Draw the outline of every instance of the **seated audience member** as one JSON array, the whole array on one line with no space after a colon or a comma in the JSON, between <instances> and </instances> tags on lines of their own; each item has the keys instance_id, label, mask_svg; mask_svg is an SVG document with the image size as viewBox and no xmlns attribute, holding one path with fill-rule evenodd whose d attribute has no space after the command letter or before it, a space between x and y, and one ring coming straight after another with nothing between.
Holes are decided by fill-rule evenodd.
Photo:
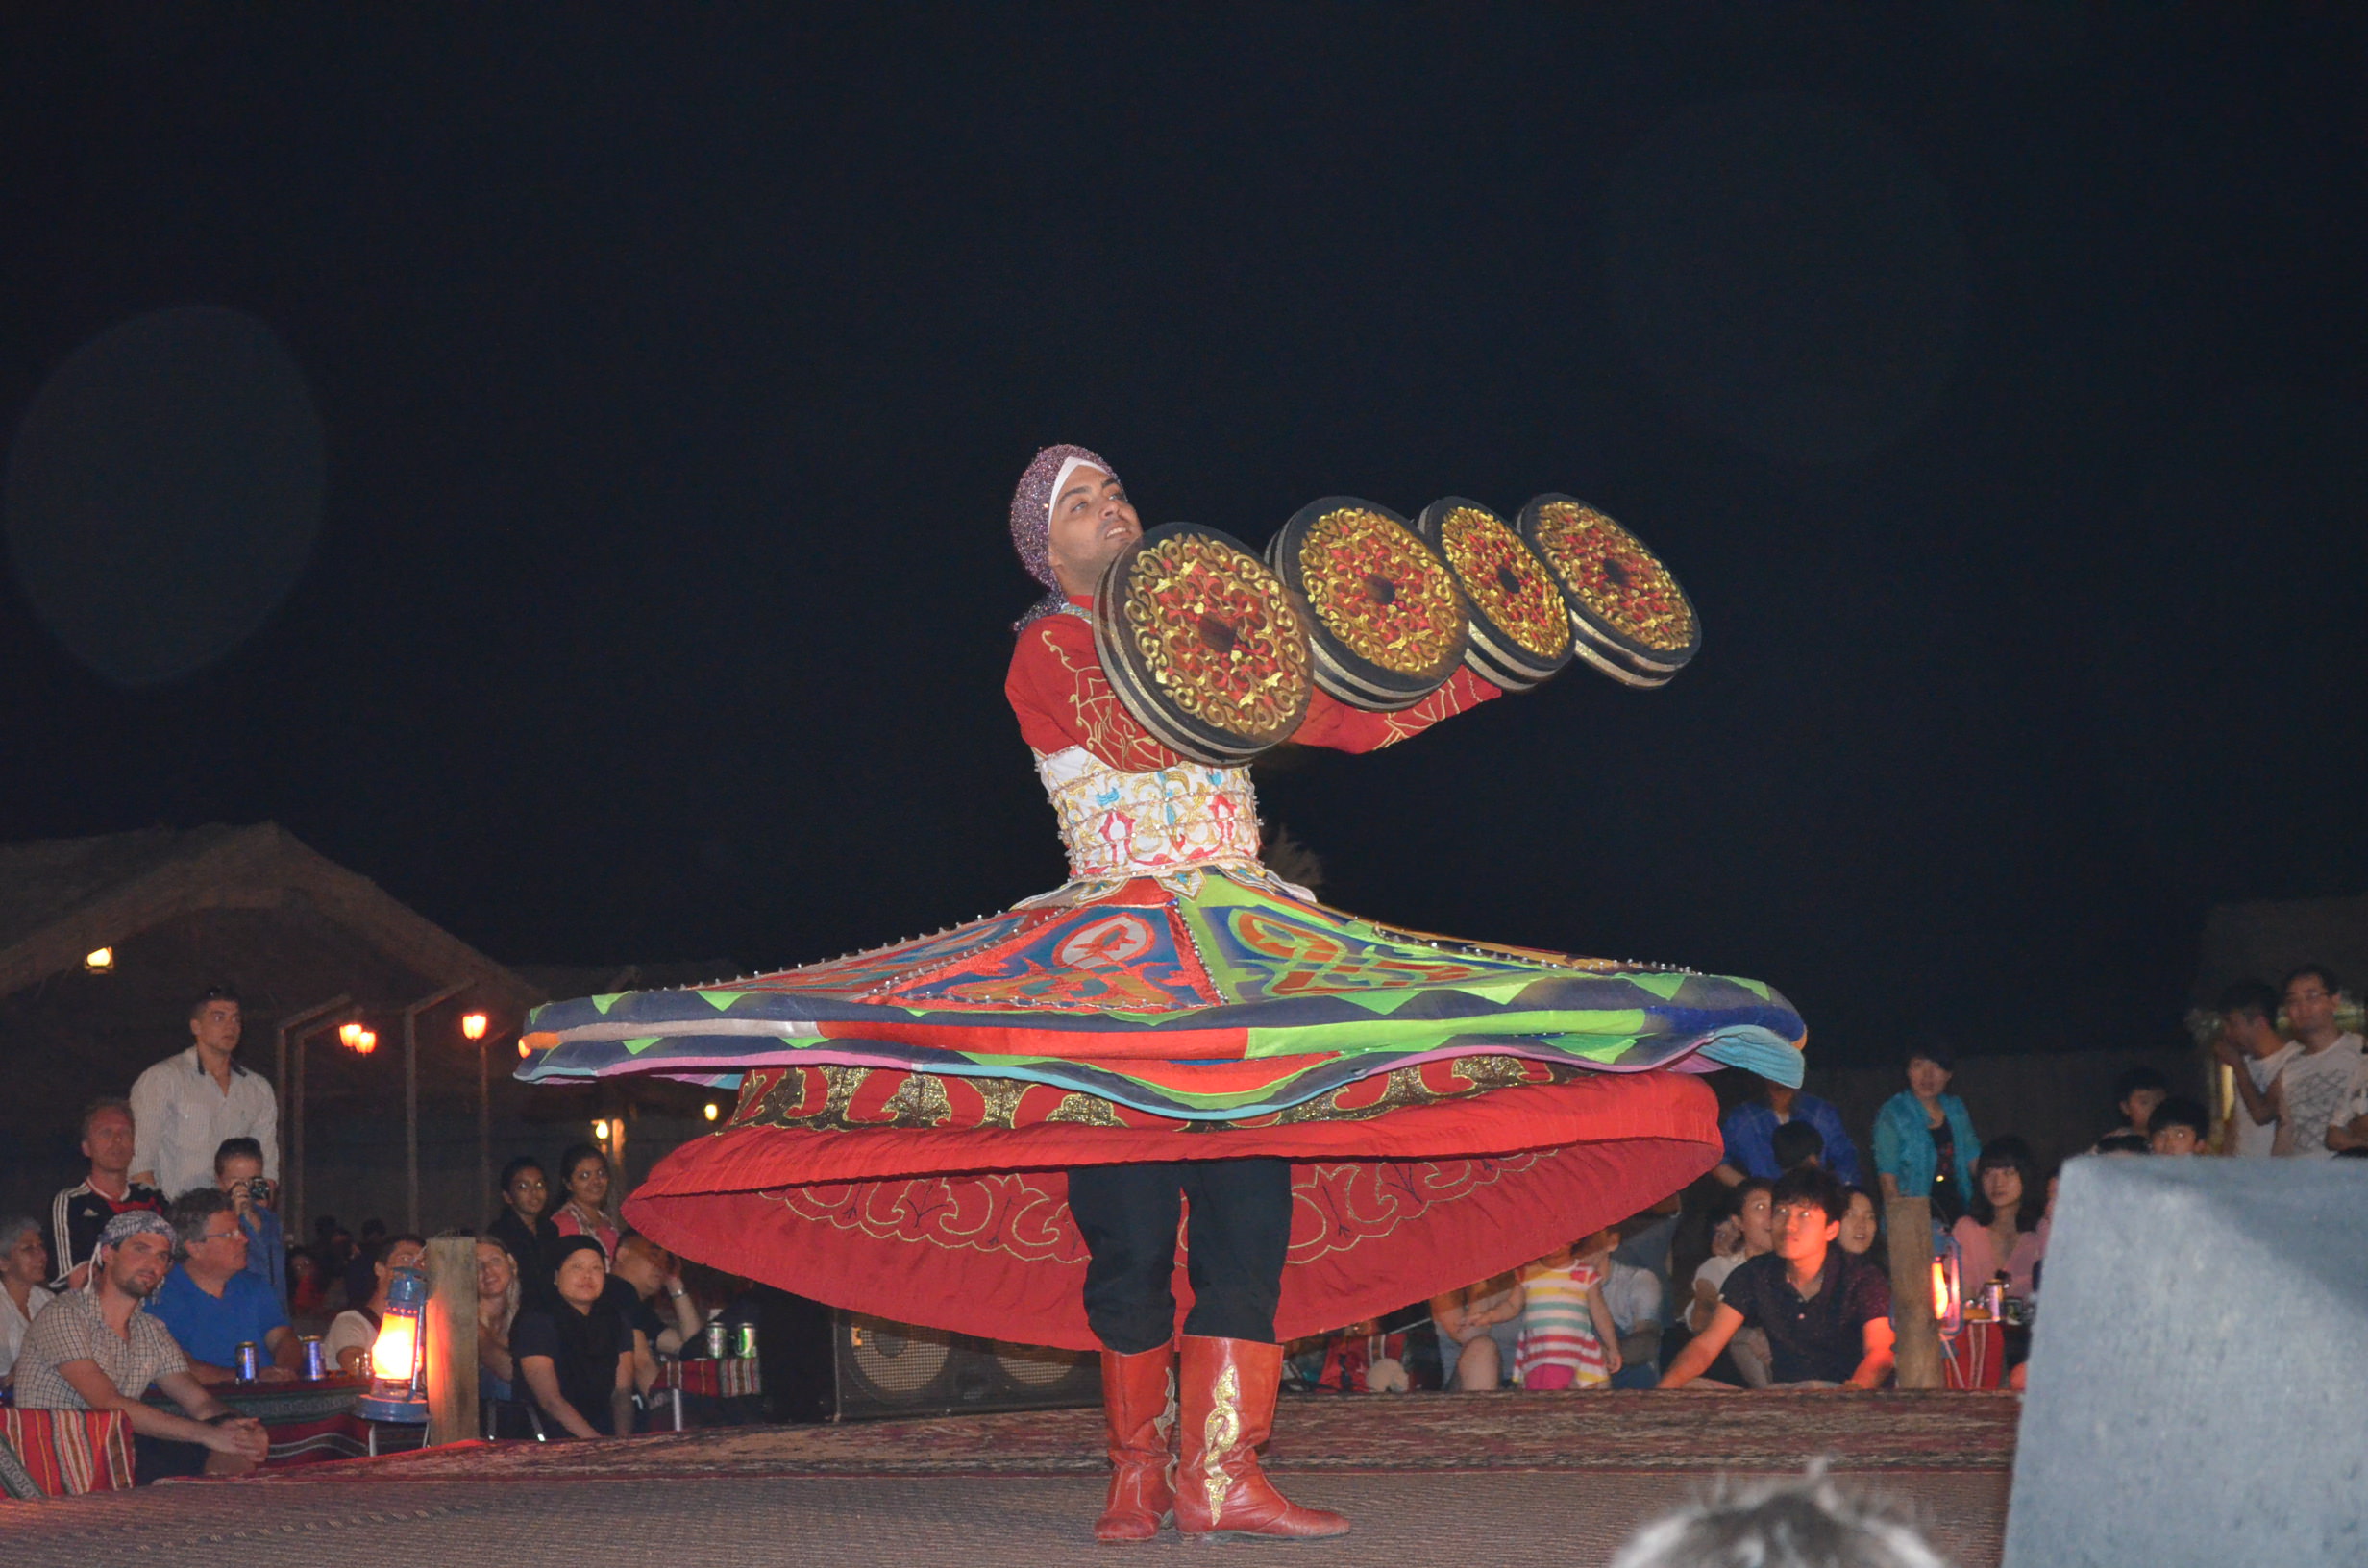
<instances>
[{"instance_id":1,"label":"seated audience member","mask_svg":"<svg viewBox=\"0 0 2368 1568\"><path fill-rule=\"evenodd\" d=\"M0 1389L9 1385L15 1358L31 1324L56 1297L43 1284L49 1277L48 1255L39 1224L28 1216L0 1217Z\"/></svg>"},{"instance_id":2,"label":"seated audience member","mask_svg":"<svg viewBox=\"0 0 2368 1568\"><path fill-rule=\"evenodd\" d=\"M604 1297L606 1279L604 1251L594 1237L564 1237L554 1251L551 1297L520 1311L509 1340L520 1376L538 1409L565 1433L580 1438L629 1434L633 1429L633 1352L630 1327Z\"/></svg>"},{"instance_id":3,"label":"seated audience member","mask_svg":"<svg viewBox=\"0 0 2368 1568\"><path fill-rule=\"evenodd\" d=\"M1993 1139L1985 1146L1976 1166L1975 1189L1966 1215L1957 1222L1951 1233L1960 1249L1961 1285L1969 1298L2002 1273L2008 1277L2008 1294L2028 1300L2035 1293L2035 1271L2045 1254L2049 1233L2047 1185L2041 1180L2032 1149L2022 1139L2010 1136Z\"/></svg>"},{"instance_id":4,"label":"seated audience member","mask_svg":"<svg viewBox=\"0 0 2368 1568\"><path fill-rule=\"evenodd\" d=\"M353 1376L364 1371L387 1308L389 1290L400 1270L424 1268L425 1241L416 1236L403 1235L386 1240L373 1265L373 1288L361 1303L337 1313L324 1337L323 1354L325 1362L335 1374Z\"/></svg>"},{"instance_id":5,"label":"seated audience member","mask_svg":"<svg viewBox=\"0 0 2368 1568\"><path fill-rule=\"evenodd\" d=\"M1881 1233L1881 1214L1871 1193L1862 1187L1851 1186L1844 1188L1848 1206L1837 1242L1846 1254L1859 1258L1872 1258Z\"/></svg>"},{"instance_id":6,"label":"seated audience member","mask_svg":"<svg viewBox=\"0 0 2368 1568\"><path fill-rule=\"evenodd\" d=\"M2144 1135L2134 1133L2109 1135L2100 1139L2091 1151L2096 1154L2109 1156L2145 1155L2152 1153L2150 1139Z\"/></svg>"},{"instance_id":7,"label":"seated audience member","mask_svg":"<svg viewBox=\"0 0 2368 1568\"><path fill-rule=\"evenodd\" d=\"M552 1220L560 1237L587 1235L599 1242L605 1257L612 1260L621 1238L621 1225L609 1204L614 1181L605 1154L593 1145L578 1144L564 1151L561 1161L562 1200Z\"/></svg>"},{"instance_id":8,"label":"seated audience member","mask_svg":"<svg viewBox=\"0 0 2368 1568\"><path fill-rule=\"evenodd\" d=\"M275 1188L263 1175L263 1155L259 1139L244 1137L226 1139L216 1152L214 1165L216 1186L232 1198L241 1229L247 1237L247 1270L263 1280L273 1293L284 1300L288 1289L287 1257L283 1224L274 1210Z\"/></svg>"},{"instance_id":9,"label":"seated audience member","mask_svg":"<svg viewBox=\"0 0 2368 1568\"><path fill-rule=\"evenodd\" d=\"M1806 1482L1786 1482L1687 1506L1643 1526L1611 1559L1610 1568L1727 1568L1747 1563L1755 1568L1949 1568L1907 1518L1844 1492L1828 1477L1813 1472Z\"/></svg>"},{"instance_id":10,"label":"seated audience member","mask_svg":"<svg viewBox=\"0 0 2368 1568\"><path fill-rule=\"evenodd\" d=\"M678 1358L683 1344L697 1341L705 1320L687 1288L670 1253L639 1233L626 1233L620 1239L611 1270L609 1293L633 1328L637 1388L646 1396L656 1383L659 1357ZM666 1314L662 1316L655 1303L664 1298Z\"/></svg>"},{"instance_id":11,"label":"seated audience member","mask_svg":"<svg viewBox=\"0 0 2368 1568\"><path fill-rule=\"evenodd\" d=\"M2217 1009L2221 1027L2213 1044L2217 1060L2232 1068L2239 1081L2237 1103L2232 1107L2223 1152L2236 1157L2266 1158L2272 1154L2277 1137L2276 1116L2267 1097L2282 1069L2302 1049L2278 1032L2277 1023L2282 1004L2277 991L2261 981L2249 980L2232 986L2218 998Z\"/></svg>"},{"instance_id":12,"label":"seated audience member","mask_svg":"<svg viewBox=\"0 0 2368 1568\"><path fill-rule=\"evenodd\" d=\"M2364 1074L2359 1089L2340 1110L2325 1134L2325 1143L2338 1157L2368 1157L2368 1074Z\"/></svg>"},{"instance_id":13,"label":"seated audience member","mask_svg":"<svg viewBox=\"0 0 2368 1568\"><path fill-rule=\"evenodd\" d=\"M52 1290L80 1289L86 1282L85 1271L100 1233L117 1213L141 1211L163 1214L167 1197L156 1188L129 1180L135 1150L135 1126L129 1102L114 1097L90 1101L82 1114L80 1150L88 1164L85 1181L54 1195L47 1244L53 1270Z\"/></svg>"},{"instance_id":14,"label":"seated audience member","mask_svg":"<svg viewBox=\"0 0 2368 1568\"><path fill-rule=\"evenodd\" d=\"M1505 1273L1433 1298L1431 1306L1441 1358L1443 1388L1459 1391L1494 1391L1513 1366L1525 1297L1517 1273Z\"/></svg>"},{"instance_id":15,"label":"seated audience member","mask_svg":"<svg viewBox=\"0 0 2368 1568\"><path fill-rule=\"evenodd\" d=\"M134 1433L136 1482L144 1484L165 1476L242 1474L263 1461L269 1438L259 1422L238 1416L197 1383L163 1322L139 1308L158 1289L171 1264L176 1234L164 1218L147 1211L129 1211L111 1220L97 1239L90 1264L91 1287L69 1292L42 1312L27 1335L16 1364L15 1403L25 1409L122 1411ZM185 1412L178 1416L144 1401L153 1384Z\"/></svg>"},{"instance_id":16,"label":"seated audience member","mask_svg":"<svg viewBox=\"0 0 2368 1568\"><path fill-rule=\"evenodd\" d=\"M2155 1109L2150 1119L2149 1146L2151 1154L2166 1156L2183 1156L2208 1154L2210 1117L2205 1107L2188 1096L2171 1096Z\"/></svg>"},{"instance_id":17,"label":"seated audience member","mask_svg":"<svg viewBox=\"0 0 2368 1568\"><path fill-rule=\"evenodd\" d=\"M383 1220L373 1218L364 1221L358 1241L350 1248L343 1271L344 1306L351 1307L367 1301L375 1286L374 1267L386 1240L387 1229Z\"/></svg>"},{"instance_id":18,"label":"seated audience member","mask_svg":"<svg viewBox=\"0 0 2368 1568\"><path fill-rule=\"evenodd\" d=\"M1578 1243L1581 1256L1604 1274L1603 1294L1612 1315L1620 1354L1620 1368L1614 1376L1615 1387L1650 1387L1657 1376L1665 1288L1661 1277L1650 1269L1621 1261L1617 1254L1625 1226L1609 1228Z\"/></svg>"},{"instance_id":19,"label":"seated audience member","mask_svg":"<svg viewBox=\"0 0 2368 1568\"><path fill-rule=\"evenodd\" d=\"M513 1258L506 1246L487 1237L476 1240L478 1353L482 1397L506 1401L517 1397L515 1360L508 1343L520 1304L520 1281Z\"/></svg>"},{"instance_id":20,"label":"seated audience member","mask_svg":"<svg viewBox=\"0 0 2368 1568\"><path fill-rule=\"evenodd\" d=\"M2170 1095L2169 1080L2158 1069L2141 1066L2127 1070L2117 1079L2114 1090L2115 1107L2120 1121L2106 1137L2150 1137L2152 1113Z\"/></svg>"},{"instance_id":21,"label":"seated audience member","mask_svg":"<svg viewBox=\"0 0 2368 1568\"><path fill-rule=\"evenodd\" d=\"M1954 1053L1938 1042L1923 1042L1910 1049L1905 1066L1909 1087L1884 1103L1877 1111L1873 1133L1874 1163L1878 1173L1878 1189L1885 1198L1925 1197L1936 1223L1951 1224L1961 1213L1972 1184L1971 1165L1981 1142L1962 1099L1945 1091L1954 1075Z\"/></svg>"},{"instance_id":22,"label":"seated audience member","mask_svg":"<svg viewBox=\"0 0 2368 1568\"><path fill-rule=\"evenodd\" d=\"M1786 1086L1765 1081L1763 1097L1739 1104L1721 1118L1721 1133L1724 1157L1713 1174L1730 1188L1753 1177L1773 1180L1785 1168L1774 1146L1774 1135L1784 1126L1802 1124L1816 1131L1822 1142L1821 1161L1842 1180L1851 1184L1862 1180L1858 1152L1843 1124L1838 1111L1829 1102Z\"/></svg>"},{"instance_id":23,"label":"seated audience member","mask_svg":"<svg viewBox=\"0 0 2368 1568\"><path fill-rule=\"evenodd\" d=\"M1893 1368L1893 1340L1887 1278L1880 1268L1843 1253L1836 1243L1847 1206L1840 1185L1820 1168L1801 1167L1779 1179L1773 1191L1776 1250L1739 1264L1726 1282L1714 1321L1680 1352L1659 1384L1662 1388L1680 1388L1701 1377L1739 1331L1753 1326L1765 1330L1771 1345L1771 1379L1774 1384L1813 1384L1868 1390L1879 1385Z\"/></svg>"},{"instance_id":24,"label":"seated audience member","mask_svg":"<svg viewBox=\"0 0 2368 1568\"><path fill-rule=\"evenodd\" d=\"M236 1346L247 1341L257 1345L262 1381L286 1381L302 1364L302 1347L278 1294L245 1267L247 1241L230 1196L216 1188L198 1188L179 1196L165 1215L178 1240L182 1261L147 1299L147 1312L160 1320L170 1333L199 1382L223 1382L236 1379Z\"/></svg>"},{"instance_id":25,"label":"seated audience member","mask_svg":"<svg viewBox=\"0 0 2368 1568\"><path fill-rule=\"evenodd\" d=\"M1603 1274L1567 1245L1528 1266L1522 1273L1524 1306L1515 1358L1515 1381L1527 1390L1543 1391L1602 1388L1620 1368L1617 1332L1602 1291Z\"/></svg>"},{"instance_id":26,"label":"seated audience member","mask_svg":"<svg viewBox=\"0 0 2368 1568\"><path fill-rule=\"evenodd\" d=\"M487 1225L483 1234L502 1244L510 1254L521 1282L531 1282L560 1237L546 1212L550 1201L550 1184L544 1166L532 1156L518 1156L505 1165L501 1180L502 1208Z\"/></svg>"},{"instance_id":27,"label":"seated audience member","mask_svg":"<svg viewBox=\"0 0 2368 1568\"><path fill-rule=\"evenodd\" d=\"M1805 1164L1824 1164L1824 1140L1817 1128L1797 1120L1778 1128L1771 1141L1780 1174Z\"/></svg>"},{"instance_id":28,"label":"seated audience member","mask_svg":"<svg viewBox=\"0 0 2368 1568\"><path fill-rule=\"evenodd\" d=\"M1687 1326L1697 1335L1708 1327L1718 1306L1720 1291L1729 1276L1746 1260L1769 1252L1775 1243L1772 1223L1772 1181L1754 1178L1736 1187L1730 1196L1728 1211L1713 1234L1712 1256L1698 1267L1690 1284L1690 1299L1685 1315Z\"/></svg>"},{"instance_id":29,"label":"seated audience member","mask_svg":"<svg viewBox=\"0 0 2368 1568\"><path fill-rule=\"evenodd\" d=\"M290 1312L297 1317L315 1317L325 1310L327 1296L323 1267L317 1258L308 1250L300 1249L289 1255Z\"/></svg>"},{"instance_id":30,"label":"seated audience member","mask_svg":"<svg viewBox=\"0 0 2368 1568\"><path fill-rule=\"evenodd\" d=\"M2346 1114L2368 1070L2361 1036L2341 1030L2336 1018L2341 991L2329 970L2314 964L2289 973L2282 995L2284 1014L2295 1047L2265 1093L2255 1089L2249 1074L2234 1075L2246 1116L2257 1125L2276 1124L2270 1152L2280 1158L2326 1159L2341 1151L2339 1141L2327 1136L2341 1123L2348 1142L2352 1117Z\"/></svg>"}]
</instances>

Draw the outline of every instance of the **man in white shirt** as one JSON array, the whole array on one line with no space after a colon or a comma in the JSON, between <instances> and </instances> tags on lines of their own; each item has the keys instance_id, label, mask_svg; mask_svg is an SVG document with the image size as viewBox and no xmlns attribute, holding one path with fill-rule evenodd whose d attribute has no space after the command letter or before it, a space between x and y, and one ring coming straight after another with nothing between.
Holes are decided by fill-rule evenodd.
<instances>
[{"instance_id":1,"label":"man in white shirt","mask_svg":"<svg viewBox=\"0 0 2368 1568\"><path fill-rule=\"evenodd\" d=\"M2230 987L2220 997L2217 1009L2222 1027L2214 1048L2220 1062L2231 1067L2240 1095L2229 1117L2226 1152L2232 1156L2265 1158L2272 1154L2277 1133L2274 1115L2267 1121L2257 1120L2250 1108L2268 1109L2267 1094L2287 1064L2300 1054L2300 1047L2280 1035L2275 1025L2281 1003L2278 992L2261 981L2248 980Z\"/></svg>"},{"instance_id":2,"label":"man in white shirt","mask_svg":"<svg viewBox=\"0 0 2368 1568\"><path fill-rule=\"evenodd\" d=\"M2340 1031L2334 1022L2340 989L2331 972L2319 966L2306 966L2288 975L2283 990L2284 1012L2298 1053L2284 1065L2266 1096L2252 1091L2246 1076L2236 1080L2246 1110L2257 1126L2274 1119L2278 1127L2272 1154L2286 1158L2324 1159L2334 1157L2327 1134L2347 1119L2343 1114L2361 1086L2365 1058L2360 1035Z\"/></svg>"},{"instance_id":3,"label":"man in white shirt","mask_svg":"<svg viewBox=\"0 0 2368 1568\"><path fill-rule=\"evenodd\" d=\"M225 988L212 988L193 1004L188 1020L194 1045L151 1066L136 1081L131 1095L136 1141L132 1181L160 1188L170 1199L195 1188L213 1188L215 1154L227 1139L254 1138L262 1149L263 1175L278 1180L277 1106L273 1087L234 1061L242 1027L239 998Z\"/></svg>"}]
</instances>

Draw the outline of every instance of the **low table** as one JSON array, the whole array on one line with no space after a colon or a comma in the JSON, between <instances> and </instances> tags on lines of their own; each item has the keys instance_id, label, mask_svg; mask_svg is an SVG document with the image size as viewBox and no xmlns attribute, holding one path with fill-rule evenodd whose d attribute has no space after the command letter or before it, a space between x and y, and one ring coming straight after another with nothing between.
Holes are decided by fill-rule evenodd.
<instances>
[{"instance_id":1,"label":"low table","mask_svg":"<svg viewBox=\"0 0 2368 1568\"><path fill-rule=\"evenodd\" d=\"M269 1434L270 1450L263 1468L278 1469L364 1456L389 1447L415 1448L424 1437L425 1428L386 1428L382 1433L356 1412L357 1402L369 1385L367 1378L339 1376L321 1379L208 1384L209 1390L236 1413L261 1421ZM153 1392L148 1401L167 1409L178 1409ZM386 1441L397 1434L414 1434L407 1440Z\"/></svg>"}]
</instances>

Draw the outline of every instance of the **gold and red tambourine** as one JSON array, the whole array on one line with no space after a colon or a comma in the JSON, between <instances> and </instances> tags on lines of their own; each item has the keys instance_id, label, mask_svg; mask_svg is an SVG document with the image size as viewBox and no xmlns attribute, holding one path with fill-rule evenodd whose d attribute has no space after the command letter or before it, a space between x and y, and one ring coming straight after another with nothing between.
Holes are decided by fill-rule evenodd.
<instances>
[{"instance_id":1,"label":"gold and red tambourine","mask_svg":"<svg viewBox=\"0 0 2368 1568\"><path fill-rule=\"evenodd\" d=\"M1665 565L1628 530L1598 510L1567 495L1548 494L1534 498L1520 513L1519 531L1551 570L1568 608L1579 656L1616 680L1639 688L1664 685L1693 657L1700 645L1700 622L1690 602Z\"/></svg>"},{"instance_id":2,"label":"gold and red tambourine","mask_svg":"<svg viewBox=\"0 0 2368 1568\"><path fill-rule=\"evenodd\" d=\"M1466 656L1469 630L1454 577L1439 555L1394 511L1355 497L1329 497L1303 507L1288 521L1268 547L1268 559L1285 584L1303 599L1309 610L1314 678L1322 690L1345 704L1370 711L1394 711L1410 706L1442 686Z\"/></svg>"},{"instance_id":3,"label":"gold and red tambourine","mask_svg":"<svg viewBox=\"0 0 2368 1568\"><path fill-rule=\"evenodd\" d=\"M1308 625L1290 593L1269 566L1229 535L1196 524L1173 523L1151 529L1126 548L1104 573L1094 601L1095 638L1103 671L1128 711L1162 743L1186 757L1216 766L1238 766L1295 733L1305 714L1314 683Z\"/></svg>"},{"instance_id":4,"label":"gold and red tambourine","mask_svg":"<svg viewBox=\"0 0 2368 1568\"><path fill-rule=\"evenodd\" d=\"M1569 614L1558 582L1543 561L1510 525L1485 506L1464 498L1450 497L1430 503L1417 520L1417 531L1444 560L1458 581L1468 613L1469 640L1465 661L1480 674L1510 693L1527 690L1551 677L1572 659L1574 641Z\"/></svg>"}]
</instances>

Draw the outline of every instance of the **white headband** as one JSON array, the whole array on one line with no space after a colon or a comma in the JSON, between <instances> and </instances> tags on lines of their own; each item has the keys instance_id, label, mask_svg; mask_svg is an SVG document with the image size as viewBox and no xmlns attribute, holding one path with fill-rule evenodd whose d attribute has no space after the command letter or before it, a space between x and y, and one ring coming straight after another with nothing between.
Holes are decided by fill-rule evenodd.
<instances>
[{"instance_id":1,"label":"white headband","mask_svg":"<svg viewBox=\"0 0 2368 1568\"><path fill-rule=\"evenodd\" d=\"M1055 478L1048 502L1048 523L1058 504L1069 477L1077 469L1090 467L1102 472L1099 464L1091 459L1075 456L1070 456L1064 460Z\"/></svg>"}]
</instances>

